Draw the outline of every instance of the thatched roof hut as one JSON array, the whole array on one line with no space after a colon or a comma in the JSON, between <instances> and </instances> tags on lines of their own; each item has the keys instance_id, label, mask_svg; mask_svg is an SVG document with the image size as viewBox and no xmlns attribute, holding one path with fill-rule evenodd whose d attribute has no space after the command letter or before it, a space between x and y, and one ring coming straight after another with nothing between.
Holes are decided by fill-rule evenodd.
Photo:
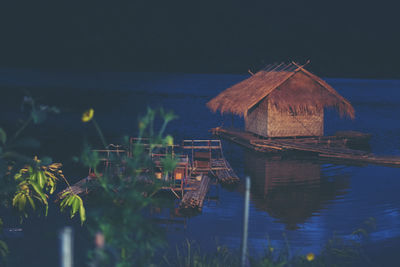
<instances>
[{"instance_id":1,"label":"thatched roof hut","mask_svg":"<svg viewBox=\"0 0 400 267\"><path fill-rule=\"evenodd\" d=\"M323 135L323 123L324 107L331 107L336 108L341 115L347 115L351 118L354 118L354 109L351 104L328 84L320 78L305 69L294 62L288 64L281 63L268 66L247 79L227 89L211 100L206 104L214 113L218 110L222 113L231 113L245 117L246 130L262 136L270 137L281 136L318 136Z\"/></svg>"}]
</instances>

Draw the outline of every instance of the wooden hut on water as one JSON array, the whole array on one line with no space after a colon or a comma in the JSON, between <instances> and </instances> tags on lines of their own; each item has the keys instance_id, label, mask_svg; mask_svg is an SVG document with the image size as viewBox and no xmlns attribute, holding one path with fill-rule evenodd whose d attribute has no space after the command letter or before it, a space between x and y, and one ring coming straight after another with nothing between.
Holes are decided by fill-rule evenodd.
<instances>
[{"instance_id":1,"label":"wooden hut on water","mask_svg":"<svg viewBox=\"0 0 400 267\"><path fill-rule=\"evenodd\" d=\"M206 104L214 113L218 110L222 113L229 113L244 116L245 124L245 130L264 137L312 136L323 136L324 132L324 107L331 107L336 108L339 113L354 118L354 109L352 105L327 83L320 78L303 68L305 67L293 62L289 64L280 63L268 66L247 79L227 89L211 100Z\"/></svg>"}]
</instances>

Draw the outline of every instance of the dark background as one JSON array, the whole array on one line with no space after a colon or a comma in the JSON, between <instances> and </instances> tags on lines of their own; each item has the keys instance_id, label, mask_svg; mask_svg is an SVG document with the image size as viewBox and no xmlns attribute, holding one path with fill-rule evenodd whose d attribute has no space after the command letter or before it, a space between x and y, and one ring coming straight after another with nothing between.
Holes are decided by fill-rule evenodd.
<instances>
[{"instance_id":1,"label":"dark background","mask_svg":"<svg viewBox=\"0 0 400 267\"><path fill-rule=\"evenodd\" d=\"M309 69L323 76L345 77L400 78L400 72L397 66L400 59L399 22L398 9L394 2L376 1L268 1L252 0L150 1L41 1L24 0L20 1L0 1L0 67L13 67L104 70L119 71L160 71L164 72L245 73L249 69L256 71L268 63L295 60L303 63L311 59Z\"/></svg>"}]
</instances>

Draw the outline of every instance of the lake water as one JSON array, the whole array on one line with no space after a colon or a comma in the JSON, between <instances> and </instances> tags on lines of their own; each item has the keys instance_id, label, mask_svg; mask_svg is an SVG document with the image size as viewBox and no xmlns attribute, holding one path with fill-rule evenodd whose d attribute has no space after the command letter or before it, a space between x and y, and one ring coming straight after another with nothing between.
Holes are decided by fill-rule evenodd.
<instances>
[{"instance_id":1,"label":"lake water","mask_svg":"<svg viewBox=\"0 0 400 267\"><path fill-rule=\"evenodd\" d=\"M234 144L223 141L224 154L242 180L241 184L234 189L214 188L212 193L217 199L207 201L200 215L187 219L184 227L180 224L168 225L168 238L172 244L181 244L185 239L196 240L204 250L212 250L216 243L236 249L240 248L244 193L243 178L250 174L252 183L249 231L249 246L253 254L260 253L267 245L267 239L275 248L284 246L285 235L289 242L293 253L318 252L334 233L346 239L352 238L350 234L372 216L376 221L376 229L372 231L367 241L371 257L382 265L389 264L396 256L396 252L400 247L400 169L372 165L364 166L349 166L317 162L301 159L286 159L278 160L249 152ZM22 69L0 69L1 98L0 103L0 125L11 128L21 115L20 104L25 92L20 88L25 88L33 95L40 98L40 102L59 106L63 112L59 115L49 118L45 125L31 130L40 136L42 147L38 155L52 155L54 160L64 162L66 175L73 181L84 177L87 171L73 164L70 155L78 155L85 139L95 144L100 142L91 126L80 123L81 112L90 106L94 108L96 117L103 130L108 142L118 143L122 135L135 135L138 117L148 107L163 107L174 111L180 117L169 125L168 131L176 140L189 139L212 138L208 130L219 125L231 125L231 116L225 117L210 112L205 105L210 99L228 87L248 77L248 75L209 74L113 73L50 71ZM384 155L400 155L400 80L335 79L330 78L325 80L353 104L356 111L356 120L341 118L332 110L328 110L325 119L325 135L341 130L352 130L371 133L371 152ZM23 224L24 238L10 238L11 248L20 246L20 258L14 262L31 266L55 266L58 257L45 255L58 253L56 231L65 222L54 212L48 219L39 218ZM78 247L88 243L86 234L78 226L77 232ZM33 237L40 237L43 244L50 248L46 254L32 242ZM241 127L243 123L241 118L235 116L234 127ZM15 221L5 221L6 227L19 227ZM84 257L84 252L78 250L77 255L81 261Z\"/></svg>"}]
</instances>

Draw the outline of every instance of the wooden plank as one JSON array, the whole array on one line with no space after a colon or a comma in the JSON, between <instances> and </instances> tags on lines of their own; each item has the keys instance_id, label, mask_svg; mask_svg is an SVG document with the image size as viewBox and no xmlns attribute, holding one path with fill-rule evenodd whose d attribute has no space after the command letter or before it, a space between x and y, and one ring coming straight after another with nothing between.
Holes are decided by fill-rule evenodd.
<instances>
[{"instance_id":1,"label":"wooden plank","mask_svg":"<svg viewBox=\"0 0 400 267\"><path fill-rule=\"evenodd\" d=\"M182 146L183 149L219 149L222 147L218 146L205 146L197 145L199 146L193 145L195 146Z\"/></svg>"},{"instance_id":2,"label":"wooden plank","mask_svg":"<svg viewBox=\"0 0 400 267\"><path fill-rule=\"evenodd\" d=\"M218 139L207 139L195 140L191 140L187 139L182 141L185 143L186 141L187 143L196 142L220 142L220 140Z\"/></svg>"},{"instance_id":3,"label":"wooden plank","mask_svg":"<svg viewBox=\"0 0 400 267\"><path fill-rule=\"evenodd\" d=\"M201 211L205 197L209 189L210 179L210 177L206 175L203 175L201 180L196 189L185 193L184 197L180 203L179 207L181 210L185 210L189 209L194 210Z\"/></svg>"},{"instance_id":4,"label":"wooden plank","mask_svg":"<svg viewBox=\"0 0 400 267\"><path fill-rule=\"evenodd\" d=\"M253 150L261 152L308 152L317 157L340 160L357 163L364 163L382 165L396 167L400 167L400 156L380 156L360 150L350 149L343 146L330 146L327 144L336 145L340 144L341 138L340 136L324 137L287 138L262 139L255 137L251 134L242 132L228 130L220 128L212 129L213 133L226 139ZM365 135L358 135L365 139Z\"/></svg>"},{"instance_id":5,"label":"wooden plank","mask_svg":"<svg viewBox=\"0 0 400 267\"><path fill-rule=\"evenodd\" d=\"M226 184L224 185L231 184L235 184L239 183L240 179L239 178L233 170L230 165L228 161L224 158L217 160L215 160L211 163L219 166L216 168L212 167L213 170L215 170L215 175L217 179L221 184Z\"/></svg>"},{"instance_id":6,"label":"wooden plank","mask_svg":"<svg viewBox=\"0 0 400 267\"><path fill-rule=\"evenodd\" d=\"M323 153L342 154L365 155L369 154L368 153L364 151L345 148L328 147L316 144L304 144L288 141L273 141L263 140L261 144L270 145L282 148L282 149L291 150L298 150L319 153ZM255 143L256 146L259 143Z\"/></svg>"}]
</instances>

